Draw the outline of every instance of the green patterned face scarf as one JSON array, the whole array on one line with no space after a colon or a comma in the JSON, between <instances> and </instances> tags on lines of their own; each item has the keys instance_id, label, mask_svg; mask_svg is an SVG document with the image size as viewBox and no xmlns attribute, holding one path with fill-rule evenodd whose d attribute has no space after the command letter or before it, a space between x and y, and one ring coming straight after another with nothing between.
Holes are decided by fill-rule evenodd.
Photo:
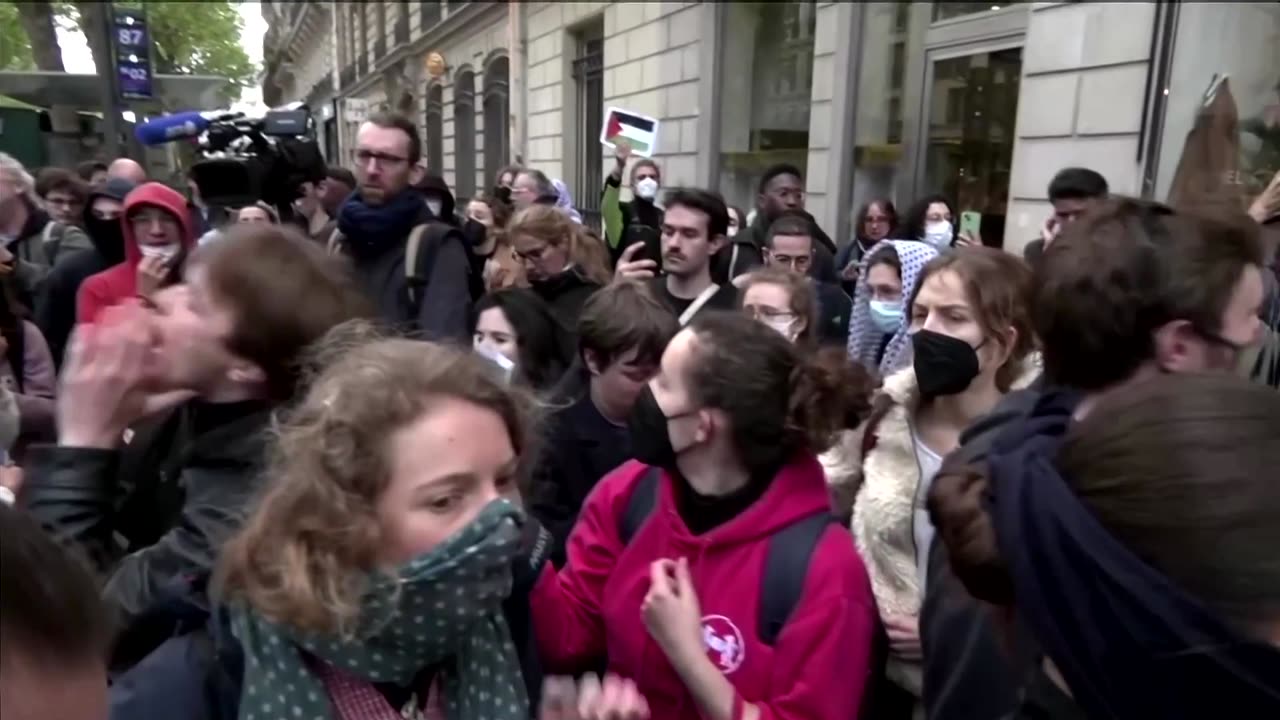
<instances>
[{"instance_id":1,"label":"green patterned face scarf","mask_svg":"<svg viewBox=\"0 0 1280 720\"><path fill-rule=\"evenodd\" d=\"M322 680L308 666L306 655L370 682L409 687L424 668L438 667L442 705L449 720L525 720L528 716L527 700L518 660L501 607L511 588L511 563L519 548L522 516L511 504L501 499L488 505L473 522L432 551L401 568L395 578L379 573L370 580L356 641L307 634L270 622L242 606L233 609L232 630L244 648L246 659L239 720L293 719L332 720L338 718Z\"/></svg>"}]
</instances>

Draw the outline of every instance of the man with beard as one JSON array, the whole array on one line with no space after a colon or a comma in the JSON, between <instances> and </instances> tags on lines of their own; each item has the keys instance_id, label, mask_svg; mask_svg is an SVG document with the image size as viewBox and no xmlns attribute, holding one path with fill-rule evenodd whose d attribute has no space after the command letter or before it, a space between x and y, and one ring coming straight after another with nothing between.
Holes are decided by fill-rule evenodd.
<instances>
[{"instance_id":1,"label":"man with beard","mask_svg":"<svg viewBox=\"0 0 1280 720\"><path fill-rule=\"evenodd\" d=\"M723 284L764 264L767 235L770 225L785 213L803 212L805 205L804 177L797 167L787 164L777 164L766 170L759 183L754 218L749 226L741 230L717 254L714 267L716 281ZM836 246L810 215L811 235L814 241L814 261L808 275L823 282L838 282L834 260Z\"/></svg>"},{"instance_id":2,"label":"man with beard","mask_svg":"<svg viewBox=\"0 0 1280 720\"><path fill-rule=\"evenodd\" d=\"M48 275L35 307L35 322L44 335L56 364L60 366L67 341L76 321L76 297L81 284L89 277L125 261L122 219L124 198L136 187L132 182L123 178L110 178L90 192L83 216L83 224L93 245L92 249L80 250L68 254Z\"/></svg>"},{"instance_id":3,"label":"man with beard","mask_svg":"<svg viewBox=\"0 0 1280 720\"><path fill-rule=\"evenodd\" d=\"M661 171L653 160L643 157L632 166L630 178L633 200L629 203L620 201L621 179L631 154L630 146L624 141L619 141L615 150L617 164L606 178L602 198L601 211L604 222L605 239L609 248L612 261L616 264L622 252L635 243L642 242L646 246L639 257L653 259L661 256L660 230L664 211L656 203L661 181Z\"/></svg>"},{"instance_id":4,"label":"man with beard","mask_svg":"<svg viewBox=\"0 0 1280 720\"><path fill-rule=\"evenodd\" d=\"M243 508L259 489L264 439L269 432L273 412L294 396L304 350L341 322L367 315L367 304L340 264L313 243L279 226L249 225L233 227L221 241L198 250L186 264L183 282L157 292L150 306L133 302L106 309L95 324L81 327L68 349L58 401L58 445L31 448L21 497L27 507L57 538L85 549L106 578L102 593L127 628L183 582L208 574L221 542L238 527Z\"/></svg>"},{"instance_id":5,"label":"man with beard","mask_svg":"<svg viewBox=\"0 0 1280 720\"><path fill-rule=\"evenodd\" d=\"M737 292L732 284L719 285L712 280L711 258L725 244L728 225L728 209L718 194L698 189L674 191L668 198L662 226L662 276L655 277L657 262L648 259L632 260L643 246L642 242L634 244L624 251L615 271L615 278L650 279L655 293L676 315L681 326L687 325L702 309L721 310L734 310L737 304Z\"/></svg>"},{"instance_id":6,"label":"man with beard","mask_svg":"<svg viewBox=\"0 0 1280 720\"><path fill-rule=\"evenodd\" d=\"M427 340L465 340L470 337L469 251L460 230L435 219L421 193L414 187L421 178L421 144L416 127L404 116L382 113L367 120L357 132L355 156L359 187L343 204L337 216L337 231L329 242L331 250L340 250L351 258L360 281L383 322Z\"/></svg>"}]
</instances>

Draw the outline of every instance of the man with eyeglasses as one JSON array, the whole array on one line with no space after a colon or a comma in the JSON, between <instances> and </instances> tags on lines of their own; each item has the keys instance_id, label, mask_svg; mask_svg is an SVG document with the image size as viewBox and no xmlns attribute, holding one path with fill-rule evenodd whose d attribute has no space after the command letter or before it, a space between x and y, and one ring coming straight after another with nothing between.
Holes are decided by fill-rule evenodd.
<instances>
[{"instance_id":1,"label":"man with eyeglasses","mask_svg":"<svg viewBox=\"0 0 1280 720\"><path fill-rule=\"evenodd\" d=\"M358 130L353 157L358 187L337 212L337 229L329 241L330 250L344 253L352 260L358 278L381 319L410 334L429 340L466 340L470 335L469 251L460 231L434 215L415 186L422 177L420 137L414 124L400 114L380 113L370 118Z\"/></svg>"},{"instance_id":2,"label":"man with eyeglasses","mask_svg":"<svg viewBox=\"0 0 1280 720\"><path fill-rule=\"evenodd\" d=\"M135 298L149 300L158 290L180 280L183 261L195 242L195 235L184 196L159 182L148 182L133 189L125 198L121 215L124 259L116 265L85 280L76 296L77 323L93 323L103 310ZM95 199L91 209L105 210L110 206Z\"/></svg>"},{"instance_id":3,"label":"man with eyeglasses","mask_svg":"<svg viewBox=\"0 0 1280 720\"><path fill-rule=\"evenodd\" d=\"M763 264L768 230L772 223L785 213L804 210L805 204L804 178L800 168L786 163L772 166L765 171L758 186L754 216L750 224L737 233L727 245L718 252L713 267L716 281L722 283L729 282ZM810 275L826 282L837 282L834 259L835 245L816 223L812 222L811 235L815 241L815 253Z\"/></svg>"},{"instance_id":4,"label":"man with eyeglasses","mask_svg":"<svg viewBox=\"0 0 1280 720\"><path fill-rule=\"evenodd\" d=\"M86 279L125 261L124 234L122 220L125 198L137 186L125 178L111 178L90 191L82 222L92 245L91 249L66 253L48 275L37 299L35 310L35 322L45 336L56 364L60 365L68 339L76 321L76 298L80 287Z\"/></svg>"},{"instance_id":5,"label":"man with eyeglasses","mask_svg":"<svg viewBox=\"0 0 1280 720\"><path fill-rule=\"evenodd\" d=\"M815 257L815 242L813 238L813 224L806 214L799 211L787 211L772 223L767 231L764 258L765 266L778 268L800 275L810 276ZM817 338L820 343L842 346L847 345L849 319L852 307L852 299L836 284L811 278L818 306Z\"/></svg>"}]
</instances>

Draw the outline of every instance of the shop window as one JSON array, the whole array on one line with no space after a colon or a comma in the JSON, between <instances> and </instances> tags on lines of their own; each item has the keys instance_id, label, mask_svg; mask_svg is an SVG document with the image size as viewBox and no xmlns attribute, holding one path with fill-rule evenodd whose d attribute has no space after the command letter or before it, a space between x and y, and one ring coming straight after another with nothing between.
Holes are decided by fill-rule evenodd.
<instances>
[{"instance_id":1,"label":"shop window","mask_svg":"<svg viewBox=\"0 0 1280 720\"><path fill-rule=\"evenodd\" d=\"M483 113L484 141L484 170L485 182L496 185L497 174L510 160L509 119L509 59L505 56L499 56L491 61L485 70L484 81Z\"/></svg>"},{"instance_id":2,"label":"shop window","mask_svg":"<svg viewBox=\"0 0 1280 720\"><path fill-rule=\"evenodd\" d=\"M474 92L475 78L474 73L468 68L464 68L455 73L454 96L454 164L455 170L454 193L460 202L473 196L475 192L476 137Z\"/></svg>"},{"instance_id":3,"label":"shop window","mask_svg":"<svg viewBox=\"0 0 1280 720\"><path fill-rule=\"evenodd\" d=\"M1166 82L1163 115L1154 123L1160 144L1156 149L1153 195L1161 202L1169 198L1176 173L1190 174L1192 179L1245 205L1262 192L1280 168L1280 49L1280 5L1273 3L1227 3L1217 4L1179 3L1172 42L1172 57ZM1199 140L1189 137L1209 91L1222 98L1216 105L1216 112L1232 111L1238 120L1238 171L1223 179L1205 175L1204 163L1190 162L1196 152L1188 150L1188 143L1205 143L1206 133ZM1215 77L1227 77L1225 85L1215 83ZM1189 161L1179 170L1184 154Z\"/></svg>"},{"instance_id":4,"label":"shop window","mask_svg":"<svg viewBox=\"0 0 1280 720\"><path fill-rule=\"evenodd\" d=\"M754 206L758 180L769 166L779 163L792 163L804 171L807 165L812 88L816 2L763 3L737 2L723 4L725 23L720 61L724 69L720 115L720 187L728 202L746 207Z\"/></svg>"},{"instance_id":5,"label":"shop window","mask_svg":"<svg viewBox=\"0 0 1280 720\"><path fill-rule=\"evenodd\" d=\"M432 84L427 91L427 97L425 117L425 146L428 171L437 174L443 174L444 161L443 140L443 96L442 86L438 84Z\"/></svg>"}]
</instances>

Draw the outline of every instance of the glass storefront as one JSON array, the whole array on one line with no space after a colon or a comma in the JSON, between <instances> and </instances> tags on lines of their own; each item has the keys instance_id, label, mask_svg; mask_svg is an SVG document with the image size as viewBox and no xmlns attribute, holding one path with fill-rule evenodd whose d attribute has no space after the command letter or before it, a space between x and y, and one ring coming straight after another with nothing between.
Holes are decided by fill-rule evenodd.
<instances>
[{"instance_id":1,"label":"glass storefront","mask_svg":"<svg viewBox=\"0 0 1280 720\"><path fill-rule=\"evenodd\" d=\"M1259 194L1280 168L1280 3L1184 3L1179 6L1156 177L1155 198L1166 199L1195 118L1214 77L1225 75L1239 121L1239 175L1231 180L1239 184L1244 201Z\"/></svg>"},{"instance_id":2,"label":"glass storefront","mask_svg":"<svg viewBox=\"0 0 1280 720\"><path fill-rule=\"evenodd\" d=\"M757 181L769 166L779 163L792 163L804 171L807 165L813 73L816 2L759 3L736 2L723 5L724 21L721 54L723 85L721 89L719 186L727 201L748 210L754 205Z\"/></svg>"}]
</instances>

